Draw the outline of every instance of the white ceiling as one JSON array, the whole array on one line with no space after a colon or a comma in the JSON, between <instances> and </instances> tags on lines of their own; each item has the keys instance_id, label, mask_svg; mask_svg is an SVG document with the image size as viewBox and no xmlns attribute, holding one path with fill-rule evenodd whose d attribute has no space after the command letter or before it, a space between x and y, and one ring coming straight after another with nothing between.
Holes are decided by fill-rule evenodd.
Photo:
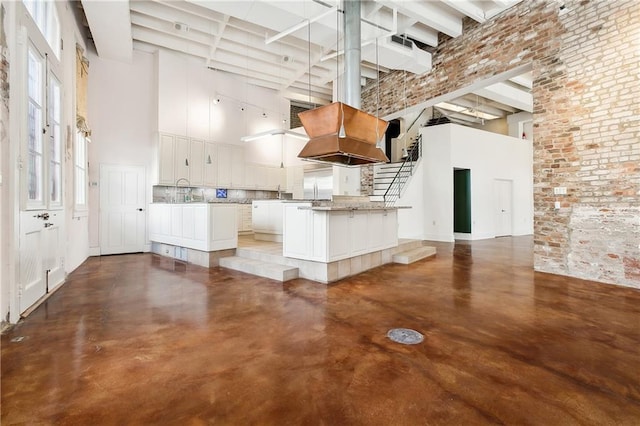
<instances>
[{"instance_id":1,"label":"white ceiling","mask_svg":"<svg viewBox=\"0 0 640 426\"><path fill-rule=\"evenodd\" d=\"M201 59L204 66L243 76L248 83L277 90L285 97L297 101L321 103L331 102L333 81L343 68L342 47L342 2L338 0L219 0L209 1L193 0L159 1L153 0L109 1L81 0L99 57L117 60L131 60L133 48L151 52L161 48L182 52ZM431 69L431 51L437 47L439 32L451 37L462 35L463 19L467 17L481 23L522 0L362 0L362 56L361 73L364 80L377 78L377 71L384 73L397 68L420 74ZM448 102L470 108L472 112L486 107L488 113L500 116L524 110L531 111L531 74L526 74L480 89L474 93ZM463 117L470 114L457 113Z\"/></svg>"}]
</instances>

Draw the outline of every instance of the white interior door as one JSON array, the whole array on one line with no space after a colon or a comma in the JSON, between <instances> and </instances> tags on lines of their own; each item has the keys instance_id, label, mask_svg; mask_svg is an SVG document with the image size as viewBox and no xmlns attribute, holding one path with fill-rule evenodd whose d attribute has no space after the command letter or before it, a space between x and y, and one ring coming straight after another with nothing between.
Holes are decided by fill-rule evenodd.
<instances>
[{"instance_id":1,"label":"white interior door","mask_svg":"<svg viewBox=\"0 0 640 426\"><path fill-rule=\"evenodd\" d=\"M496 236L507 236L512 235L512 189L513 185L511 180L495 179L495 198L496 202L495 206L496 218Z\"/></svg>"},{"instance_id":2,"label":"white interior door","mask_svg":"<svg viewBox=\"0 0 640 426\"><path fill-rule=\"evenodd\" d=\"M100 254L114 254L140 252L144 251L146 223L145 167L129 166L100 165Z\"/></svg>"}]
</instances>

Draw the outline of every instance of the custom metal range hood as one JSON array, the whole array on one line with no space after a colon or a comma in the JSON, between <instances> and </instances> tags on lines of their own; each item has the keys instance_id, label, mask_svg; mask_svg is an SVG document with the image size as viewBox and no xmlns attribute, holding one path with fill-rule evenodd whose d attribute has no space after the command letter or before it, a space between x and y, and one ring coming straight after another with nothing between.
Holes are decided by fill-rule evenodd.
<instances>
[{"instance_id":1,"label":"custom metal range hood","mask_svg":"<svg viewBox=\"0 0 640 426\"><path fill-rule=\"evenodd\" d=\"M388 162L387 158L383 151L376 146L378 137L384 136L388 123L362 111L339 102L334 103L311 110L299 113L300 119L310 139L297 157L318 161L348 166L362 165L371 163ZM345 130L342 135L341 126Z\"/></svg>"},{"instance_id":2,"label":"custom metal range hood","mask_svg":"<svg viewBox=\"0 0 640 426\"><path fill-rule=\"evenodd\" d=\"M344 2L345 66L345 103L337 102L298 114L304 128L310 139L298 155L299 158L345 166L355 166L389 161L383 151L377 147L378 140L384 136L388 123L359 109L361 104L360 76L361 48L360 11L360 0L349 0Z\"/></svg>"}]
</instances>

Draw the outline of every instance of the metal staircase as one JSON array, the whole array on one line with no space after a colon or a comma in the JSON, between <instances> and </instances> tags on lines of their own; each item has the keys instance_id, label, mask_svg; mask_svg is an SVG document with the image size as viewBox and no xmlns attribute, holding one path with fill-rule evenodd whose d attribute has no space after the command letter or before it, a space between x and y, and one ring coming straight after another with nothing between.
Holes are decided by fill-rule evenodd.
<instances>
[{"instance_id":1,"label":"metal staircase","mask_svg":"<svg viewBox=\"0 0 640 426\"><path fill-rule=\"evenodd\" d=\"M404 134L403 140L405 147L403 150L402 162L381 164L374 167L373 190L372 196L370 197L372 201L384 201L385 206L393 206L400 197L403 188L413 174L414 169L422 155L422 138L418 131L416 136L412 139L412 143L406 148L406 144L407 137L419 122L426 110L427 109L423 109L414 120Z\"/></svg>"},{"instance_id":2,"label":"metal staircase","mask_svg":"<svg viewBox=\"0 0 640 426\"><path fill-rule=\"evenodd\" d=\"M413 174L416 165L422 155L422 136L418 135L408 149L402 163L398 166L395 167L395 173L388 184L387 188L382 196L385 206L393 206L400 197L404 186L409 180ZM377 182L376 181L377 174L374 178L374 196L375 194L376 186L387 185L387 181Z\"/></svg>"}]
</instances>

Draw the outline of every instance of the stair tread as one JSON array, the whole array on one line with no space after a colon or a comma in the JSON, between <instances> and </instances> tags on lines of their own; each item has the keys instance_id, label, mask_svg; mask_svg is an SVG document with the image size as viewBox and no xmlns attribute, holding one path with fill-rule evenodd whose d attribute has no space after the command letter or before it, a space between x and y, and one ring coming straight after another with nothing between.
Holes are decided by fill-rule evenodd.
<instances>
[{"instance_id":1,"label":"stair tread","mask_svg":"<svg viewBox=\"0 0 640 426\"><path fill-rule=\"evenodd\" d=\"M393 256L393 262L397 263L408 264L429 257L433 256L437 253L435 247L429 246L421 246L419 247L398 253Z\"/></svg>"},{"instance_id":2,"label":"stair tread","mask_svg":"<svg viewBox=\"0 0 640 426\"><path fill-rule=\"evenodd\" d=\"M276 280L281 281L287 281L298 277L298 268L296 267L269 262L237 256L223 257L219 261L220 266Z\"/></svg>"}]
</instances>

